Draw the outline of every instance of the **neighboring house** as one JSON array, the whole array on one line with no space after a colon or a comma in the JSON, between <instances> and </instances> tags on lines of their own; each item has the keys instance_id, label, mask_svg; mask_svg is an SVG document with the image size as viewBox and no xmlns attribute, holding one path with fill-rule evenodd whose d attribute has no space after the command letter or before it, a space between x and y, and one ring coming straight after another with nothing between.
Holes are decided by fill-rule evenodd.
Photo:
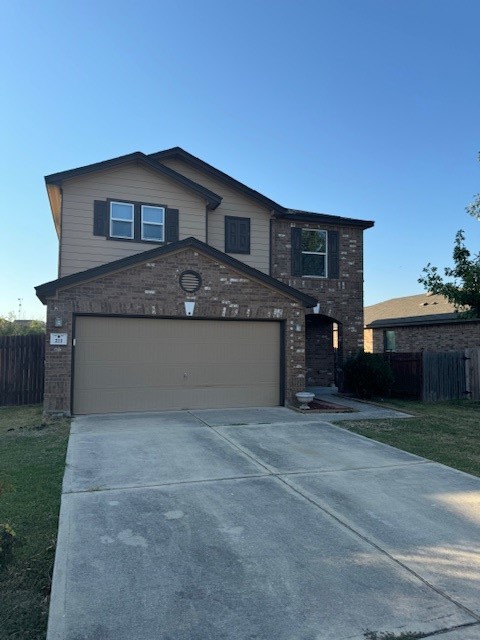
<instances>
[{"instance_id":1,"label":"neighboring house","mask_svg":"<svg viewBox=\"0 0 480 640\"><path fill-rule=\"evenodd\" d=\"M373 222L287 209L178 147L149 155L140 152L45 177L55 227L60 241L58 279L36 287L38 297L47 307L47 334L45 411L84 413L220 407L269 406L293 402L295 393L310 385L330 385L336 380L334 343L338 348L337 363L363 346L363 233Z\"/></svg>"},{"instance_id":2,"label":"neighboring house","mask_svg":"<svg viewBox=\"0 0 480 640\"><path fill-rule=\"evenodd\" d=\"M466 319L461 317L453 305L440 295L432 295L428 293L392 299L365 308L365 351L376 353L388 352L398 352L402 353L426 351L449 351L480 346L480 319Z\"/></svg>"}]
</instances>

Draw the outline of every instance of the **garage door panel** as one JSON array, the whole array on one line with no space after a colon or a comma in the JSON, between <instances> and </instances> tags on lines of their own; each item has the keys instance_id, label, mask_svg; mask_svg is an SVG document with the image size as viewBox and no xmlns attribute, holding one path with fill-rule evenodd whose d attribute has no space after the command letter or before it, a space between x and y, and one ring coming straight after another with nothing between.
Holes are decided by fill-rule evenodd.
<instances>
[{"instance_id":1,"label":"garage door panel","mask_svg":"<svg viewBox=\"0 0 480 640\"><path fill-rule=\"evenodd\" d=\"M162 343L138 342L127 344L123 342L111 341L107 343L101 342L87 343L77 338L76 362L80 363L91 364L108 362L123 365L137 361L154 364L161 363L169 365L173 362L180 364L191 364L194 356L196 360L214 365L221 365L227 358L229 363L239 364L256 362L261 363L272 358L279 349L268 343L255 344L247 343L216 343L214 353L211 343L188 343L177 341L166 344Z\"/></svg>"},{"instance_id":2,"label":"garage door panel","mask_svg":"<svg viewBox=\"0 0 480 640\"><path fill-rule=\"evenodd\" d=\"M255 406L273 406L279 404L280 364L280 327L278 322L142 319L94 317L78 317L76 326L74 385L74 413L96 413L150 410Z\"/></svg>"},{"instance_id":3,"label":"garage door panel","mask_svg":"<svg viewBox=\"0 0 480 640\"><path fill-rule=\"evenodd\" d=\"M171 365L165 367L154 364L146 364L141 370L127 362L123 367L97 364L79 369L75 382L76 391L89 389L93 387L98 390L119 388L130 389L142 387L156 387L160 386L171 389L179 386L183 389L196 386L200 387L219 386L240 384L238 367L225 364L211 365L207 367L198 364L186 366L180 365ZM257 383L261 385L263 380L275 380L276 367L270 363L259 362L254 364Z\"/></svg>"},{"instance_id":4,"label":"garage door panel","mask_svg":"<svg viewBox=\"0 0 480 640\"><path fill-rule=\"evenodd\" d=\"M224 386L222 390L223 397L219 397L218 389L193 389L187 398L184 392L177 389L168 390L162 389L156 390L145 388L130 397L127 411L133 411L186 410L196 408L222 408L274 406L278 403L278 389L272 386L268 388L259 387L252 394L249 389L236 386L232 387ZM76 402L81 406L89 405L88 413L108 413L115 412L111 406L122 406L127 390L111 390L94 398L87 392L79 392ZM245 406L245 395L248 391L250 402Z\"/></svg>"}]
</instances>

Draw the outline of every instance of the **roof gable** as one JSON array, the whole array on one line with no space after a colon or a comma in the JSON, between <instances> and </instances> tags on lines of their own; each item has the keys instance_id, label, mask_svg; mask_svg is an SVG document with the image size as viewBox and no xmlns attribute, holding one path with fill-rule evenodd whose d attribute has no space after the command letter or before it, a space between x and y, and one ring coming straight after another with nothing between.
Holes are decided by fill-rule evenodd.
<instances>
[{"instance_id":1,"label":"roof gable","mask_svg":"<svg viewBox=\"0 0 480 640\"><path fill-rule=\"evenodd\" d=\"M159 161L170 159L179 159L208 175L213 176L225 184L233 188L271 210L276 217L292 220L306 222L318 222L320 223L361 227L363 230L374 226L374 222L364 220L347 218L320 213L303 211L294 209L289 209L283 206L249 187L204 161L181 148L177 146L172 148L148 155L149 157Z\"/></svg>"},{"instance_id":2,"label":"roof gable","mask_svg":"<svg viewBox=\"0 0 480 640\"><path fill-rule=\"evenodd\" d=\"M60 186L64 180L82 176L131 163L136 163L162 175L168 177L204 198L211 209L217 208L222 200L221 196L201 185L193 181L172 169L156 161L150 157L140 152L135 152L130 154L122 156L105 161L49 175L45 177L47 188L53 185Z\"/></svg>"},{"instance_id":3,"label":"roof gable","mask_svg":"<svg viewBox=\"0 0 480 640\"><path fill-rule=\"evenodd\" d=\"M179 159L208 175L213 176L225 184L233 188L264 206L273 211L286 211L283 206L244 184L213 166L186 151L180 147L173 147L173 148L150 154L149 157L160 162L165 159Z\"/></svg>"},{"instance_id":4,"label":"roof gable","mask_svg":"<svg viewBox=\"0 0 480 640\"><path fill-rule=\"evenodd\" d=\"M223 263L259 282L282 293L286 296L299 301L306 307L313 307L318 303L315 298L299 291L216 249L195 238L191 237L186 239L124 258L58 279L35 287L37 297L45 304L48 297L55 295L58 290L68 288L90 280L96 279L127 268L188 248L192 248L203 253L219 262Z\"/></svg>"}]
</instances>

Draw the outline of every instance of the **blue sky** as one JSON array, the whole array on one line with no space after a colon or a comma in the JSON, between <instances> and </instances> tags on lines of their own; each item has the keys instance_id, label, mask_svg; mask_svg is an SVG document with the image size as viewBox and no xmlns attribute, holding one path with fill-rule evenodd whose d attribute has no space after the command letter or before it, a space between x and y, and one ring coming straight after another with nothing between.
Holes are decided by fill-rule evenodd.
<instances>
[{"instance_id":1,"label":"blue sky","mask_svg":"<svg viewBox=\"0 0 480 640\"><path fill-rule=\"evenodd\" d=\"M427 261L442 267L450 264L455 231L466 229L468 247L478 252L480 225L463 211L480 187L480 121L479 44L480 3L476 0L244 0L68 1L18 2L0 5L0 148L0 212L4 234L0 258L0 315L18 311L18 297L23 299L22 317L42 318L45 312L32 287L57 277L57 242L42 176L139 150L147 153L178 145L286 206L376 221L375 227L365 233L365 304L424 291L416 281Z\"/></svg>"}]
</instances>

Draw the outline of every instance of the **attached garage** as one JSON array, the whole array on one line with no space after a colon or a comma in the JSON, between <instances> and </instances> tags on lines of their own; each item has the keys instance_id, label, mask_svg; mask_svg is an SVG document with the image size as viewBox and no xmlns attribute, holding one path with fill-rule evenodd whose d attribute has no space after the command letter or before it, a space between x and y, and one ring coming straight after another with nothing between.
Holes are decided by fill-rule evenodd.
<instances>
[{"instance_id":1,"label":"attached garage","mask_svg":"<svg viewBox=\"0 0 480 640\"><path fill-rule=\"evenodd\" d=\"M73 414L260 406L274 406L282 403L281 323L272 321L172 319L88 316L77 316L75 324L73 399Z\"/></svg>"}]
</instances>

